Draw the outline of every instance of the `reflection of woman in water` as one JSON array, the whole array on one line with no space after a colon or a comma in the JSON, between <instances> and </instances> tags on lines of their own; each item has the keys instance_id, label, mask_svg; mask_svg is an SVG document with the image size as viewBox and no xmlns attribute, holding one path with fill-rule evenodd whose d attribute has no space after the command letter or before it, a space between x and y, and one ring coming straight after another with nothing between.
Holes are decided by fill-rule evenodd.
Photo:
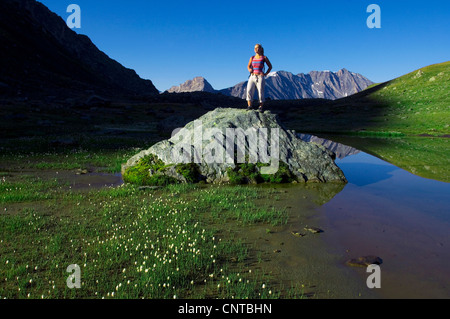
<instances>
[{"instance_id":1,"label":"reflection of woman in water","mask_svg":"<svg viewBox=\"0 0 450 319\"><path fill-rule=\"evenodd\" d=\"M248 83L247 88L247 92L248 110L252 109L252 102L255 89L257 89L258 93L259 101L259 111L263 113L263 108L265 100L265 76L270 73L272 69L272 65L268 58L264 54L264 50L261 44L257 44L254 49L256 54L255 56L251 57L248 66L248 70L251 74ZM268 70L264 73L265 64L269 65L268 66Z\"/></svg>"}]
</instances>

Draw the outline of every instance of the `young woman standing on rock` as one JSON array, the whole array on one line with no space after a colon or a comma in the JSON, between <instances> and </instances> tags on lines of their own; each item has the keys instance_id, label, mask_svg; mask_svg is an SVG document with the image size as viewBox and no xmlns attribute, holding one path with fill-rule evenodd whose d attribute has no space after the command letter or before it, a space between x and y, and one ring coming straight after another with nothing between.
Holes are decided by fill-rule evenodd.
<instances>
[{"instance_id":1,"label":"young woman standing on rock","mask_svg":"<svg viewBox=\"0 0 450 319\"><path fill-rule=\"evenodd\" d=\"M255 51L255 56L252 56L248 64L248 71L250 72L250 76L247 87L247 94L248 110L252 110L252 102L255 89L257 89L260 104L259 107L259 111L261 112L265 111L263 110L265 99L265 77L269 74L272 69L272 65L268 58L264 54L264 50L261 44L256 44L254 49ZM265 64L267 64L268 68L267 72L264 72Z\"/></svg>"}]
</instances>

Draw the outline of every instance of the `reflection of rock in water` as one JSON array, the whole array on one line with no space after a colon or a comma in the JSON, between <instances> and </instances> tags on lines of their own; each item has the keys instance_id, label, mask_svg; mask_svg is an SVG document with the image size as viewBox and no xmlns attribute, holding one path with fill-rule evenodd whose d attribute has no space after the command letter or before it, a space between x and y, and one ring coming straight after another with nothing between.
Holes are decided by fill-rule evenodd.
<instances>
[{"instance_id":1,"label":"reflection of rock in water","mask_svg":"<svg viewBox=\"0 0 450 319\"><path fill-rule=\"evenodd\" d=\"M305 187L309 190L310 190L314 193L315 197L312 201L318 205L323 205L330 201L333 198L339 193L343 190L346 185L338 183L325 183L327 184L321 183L310 183L312 184L307 184Z\"/></svg>"},{"instance_id":2,"label":"reflection of rock in water","mask_svg":"<svg viewBox=\"0 0 450 319\"><path fill-rule=\"evenodd\" d=\"M342 144L328 140L324 139L312 135L299 133L298 132L297 137L306 142L311 142L316 143L322 145L328 149L329 150L335 153L337 158L342 159L348 156L353 155L360 153L360 151L352 147Z\"/></svg>"},{"instance_id":3,"label":"reflection of rock in water","mask_svg":"<svg viewBox=\"0 0 450 319\"><path fill-rule=\"evenodd\" d=\"M296 201L305 202L305 199L309 199L311 202L320 206L325 204L335 197L339 193L346 187L346 184L340 183L295 183L293 184L262 184L261 187L269 187L274 189L289 190L289 193L293 194L291 200Z\"/></svg>"}]
</instances>

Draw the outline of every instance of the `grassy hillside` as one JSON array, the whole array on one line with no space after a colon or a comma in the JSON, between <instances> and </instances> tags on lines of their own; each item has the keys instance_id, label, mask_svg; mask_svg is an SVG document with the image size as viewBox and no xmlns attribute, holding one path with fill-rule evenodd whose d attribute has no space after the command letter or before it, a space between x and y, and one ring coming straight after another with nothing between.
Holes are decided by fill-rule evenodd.
<instances>
[{"instance_id":1,"label":"grassy hillside","mask_svg":"<svg viewBox=\"0 0 450 319\"><path fill-rule=\"evenodd\" d=\"M449 124L450 114L450 62L432 65L415 71L389 82L387 85L379 85L374 87L372 92L366 96L385 109L385 113L380 115L379 119L380 123L378 127L384 130L393 130L408 134L428 134L432 135L447 134L450 132Z\"/></svg>"},{"instance_id":2,"label":"grassy hillside","mask_svg":"<svg viewBox=\"0 0 450 319\"><path fill-rule=\"evenodd\" d=\"M406 135L424 135L440 136L450 134L449 122L450 114L450 61L425 67L388 82L375 85L353 96L334 101L324 101L320 105L304 103L306 101L270 101L270 108L279 113L288 126L304 132L317 133L348 133L353 134L397 136Z\"/></svg>"}]
</instances>

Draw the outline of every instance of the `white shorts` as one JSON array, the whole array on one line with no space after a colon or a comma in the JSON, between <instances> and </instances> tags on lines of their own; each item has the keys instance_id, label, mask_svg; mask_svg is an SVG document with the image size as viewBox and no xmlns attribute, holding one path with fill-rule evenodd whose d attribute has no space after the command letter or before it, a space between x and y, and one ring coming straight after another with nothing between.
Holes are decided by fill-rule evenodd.
<instances>
[{"instance_id":1,"label":"white shorts","mask_svg":"<svg viewBox=\"0 0 450 319\"><path fill-rule=\"evenodd\" d=\"M257 89L258 93L259 102L264 104L265 100L265 79L264 75L258 75L252 74L249 79L247 87L247 101L252 101L255 89Z\"/></svg>"}]
</instances>

